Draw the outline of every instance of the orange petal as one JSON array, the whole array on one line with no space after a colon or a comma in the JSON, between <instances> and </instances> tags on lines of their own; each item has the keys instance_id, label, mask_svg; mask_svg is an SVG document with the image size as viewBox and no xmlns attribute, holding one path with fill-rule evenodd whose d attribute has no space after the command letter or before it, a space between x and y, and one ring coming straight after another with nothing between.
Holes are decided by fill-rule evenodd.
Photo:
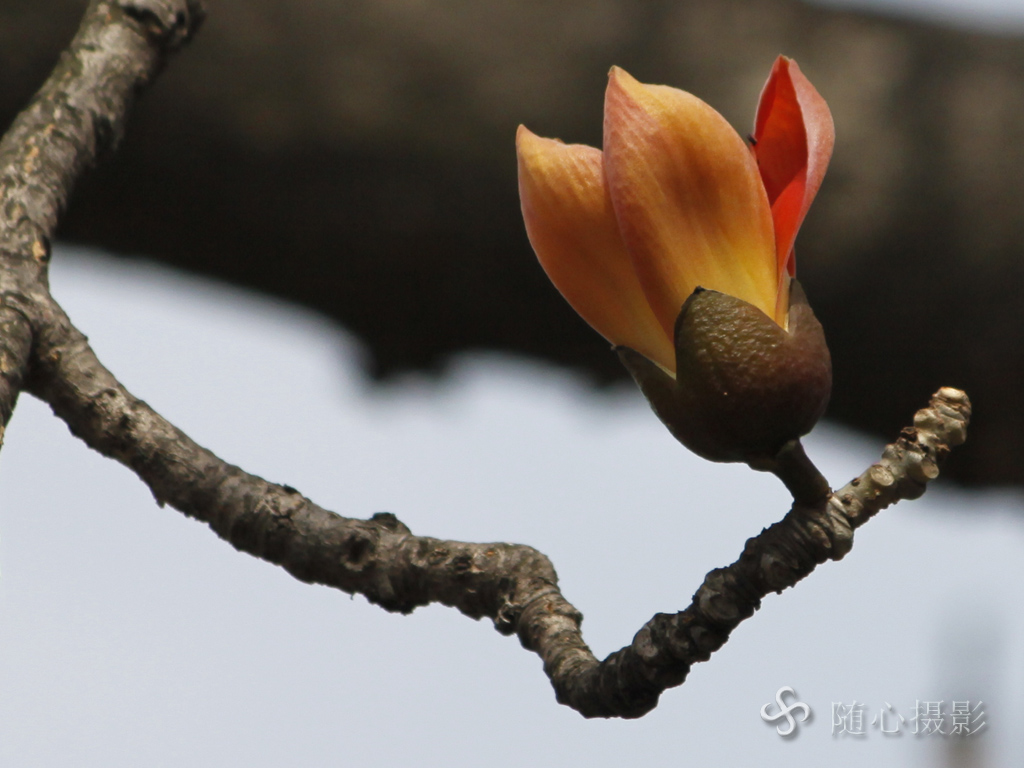
<instances>
[{"instance_id":1,"label":"orange petal","mask_svg":"<svg viewBox=\"0 0 1024 768\"><path fill-rule=\"evenodd\" d=\"M695 96L674 88L641 84L620 68L612 68L606 93L604 126L605 176L622 236L633 259L640 282L663 327L670 333L683 303L698 285L744 299L784 326L786 313L777 311L779 283L775 263L774 234L770 208L757 167L746 144L720 114Z\"/></svg>"},{"instance_id":2,"label":"orange petal","mask_svg":"<svg viewBox=\"0 0 1024 768\"><path fill-rule=\"evenodd\" d=\"M673 372L675 368L675 356L670 333L666 334L648 304L620 235L603 178L601 150L581 145L566 145L559 141L539 137L520 125L516 137L521 205L529 239L547 275L573 308L596 330L612 343L630 347Z\"/></svg>"},{"instance_id":3,"label":"orange petal","mask_svg":"<svg viewBox=\"0 0 1024 768\"><path fill-rule=\"evenodd\" d=\"M780 276L785 269L791 275L795 274L793 247L797 233L820 186L831 156L834 142L834 124L827 104L802 73L795 61L779 55L761 95L755 121L753 149L771 206L775 226L777 254Z\"/></svg>"}]
</instances>

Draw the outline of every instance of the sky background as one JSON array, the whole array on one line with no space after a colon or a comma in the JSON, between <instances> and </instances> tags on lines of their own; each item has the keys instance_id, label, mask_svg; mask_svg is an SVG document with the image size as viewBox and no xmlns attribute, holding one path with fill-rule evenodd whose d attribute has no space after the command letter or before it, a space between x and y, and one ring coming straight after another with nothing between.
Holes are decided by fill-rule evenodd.
<instances>
[{"instance_id":1,"label":"sky background","mask_svg":"<svg viewBox=\"0 0 1024 768\"><path fill-rule=\"evenodd\" d=\"M817 0L818 4L839 7L874 10L879 12L933 20L956 26L973 28L991 32L1004 32L1019 35L1024 29L1024 4L1019 0Z\"/></svg>"},{"instance_id":2,"label":"sky background","mask_svg":"<svg viewBox=\"0 0 1024 768\"><path fill-rule=\"evenodd\" d=\"M684 687L666 692L659 707L640 721L587 721L556 702L538 658L489 626L437 605L398 617L331 589L300 584L281 570L235 551L200 524L156 503L130 471L88 450L40 403L24 395L11 423L0 460L0 766L385 766L722 765L937 766L953 743L951 737L887 738L869 725L863 739L831 736L831 702L863 703L867 722L887 703L909 720L916 700L984 700L986 730L971 740L977 768L1024 764L1024 626L1018 585L1024 581L1024 525L1019 494L963 491L936 483L923 498L885 511L858 532L852 553L765 604L707 664L696 665ZM52 291L123 383L202 444L251 472L294 486L326 508L354 517L393 511L418 534L475 541L513 541L533 545L553 558L566 597L585 613L584 635L599 658L624 645L655 612L682 610L708 570L734 561L748 538L786 513L786 494L775 479L741 467L704 463L674 442L632 388L596 393L567 373L525 361L483 356L461 358L442 381L410 376L382 388L369 385L359 369L361 349L348 334L304 310L148 264L56 249ZM823 423L807 441L810 454L837 487L877 459L883 443ZM781 686L791 686L815 714L796 739L783 740L757 714ZM989 3L1001 9L1024 28L1024 3Z\"/></svg>"}]
</instances>

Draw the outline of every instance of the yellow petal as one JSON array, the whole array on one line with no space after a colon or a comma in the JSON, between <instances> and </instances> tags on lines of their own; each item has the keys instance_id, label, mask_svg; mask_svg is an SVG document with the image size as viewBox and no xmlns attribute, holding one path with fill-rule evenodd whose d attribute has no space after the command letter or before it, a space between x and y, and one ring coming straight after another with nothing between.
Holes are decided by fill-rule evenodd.
<instances>
[{"instance_id":1,"label":"yellow petal","mask_svg":"<svg viewBox=\"0 0 1024 768\"><path fill-rule=\"evenodd\" d=\"M631 347L669 370L674 370L675 364L671 333L662 328L648 304L629 255L620 237L610 199L605 188L600 150L581 145L566 145L559 141L539 137L520 125L516 137L521 205L528 236L542 266L554 284L574 309L596 330L613 344Z\"/></svg>"},{"instance_id":2,"label":"yellow petal","mask_svg":"<svg viewBox=\"0 0 1024 768\"><path fill-rule=\"evenodd\" d=\"M785 306L777 313L779 286L771 211L756 164L743 140L721 115L695 96L671 87L642 84L617 67L611 70L605 101L604 134L604 174L623 239L633 259L639 280L658 319L670 335L682 304L698 285L746 300L785 327Z\"/></svg>"}]
</instances>

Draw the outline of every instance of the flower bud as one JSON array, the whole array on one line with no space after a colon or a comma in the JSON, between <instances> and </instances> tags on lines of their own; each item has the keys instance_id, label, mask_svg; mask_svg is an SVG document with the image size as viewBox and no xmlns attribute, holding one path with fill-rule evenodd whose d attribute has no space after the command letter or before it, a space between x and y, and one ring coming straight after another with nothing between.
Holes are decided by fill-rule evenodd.
<instances>
[{"instance_id":1,"label":"flower bud","mask_svg":"<svg viewBox=\"0 0 1024 768\"><path fill-rule=\"evenodd\" d=\"M795 280L795 238L824 177L834 144L834 127L827 104L792 60L779 56L761 93L750 147L717 111L693 95L667 86L642 84L617 67L611 70L605 96L603 150L537 137L521 125L517 134L520 193L527 234L546 273L577 312L612 343L662 421L682 443L700 455L715 461L744 461L759 469L775 471L802 498L819 495L823 485L799 479L802 450L794 441L810 430L826 408L831 386L831 363L822 331Z\"/></svg>"},{"instance_id":2,"label":"flower bud","mask_svg":"<svg viewBox=\"0 0 1024 768\"><path fill-rule=\"evenodd\" d=\"M823 332L798 282L791 282L788 329L783 328L753 305L728 294L697 288L685 302L675 324L676 377L629 347L617 347L618 353L660 419L680 442L702 457L715 461L741 461L760 466L774 458L786 443L808 433L826 409L831 387L831 361Z\"/></svg>"}]
</instances>

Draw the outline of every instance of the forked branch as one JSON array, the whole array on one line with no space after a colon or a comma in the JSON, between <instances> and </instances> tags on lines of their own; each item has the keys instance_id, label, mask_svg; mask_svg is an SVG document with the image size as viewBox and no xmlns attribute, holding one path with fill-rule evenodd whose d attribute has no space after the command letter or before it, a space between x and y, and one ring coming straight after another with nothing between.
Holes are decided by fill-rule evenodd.
<instances>
[{"instance_id":1,"label":"forked branch","mask_svg":"<svg viewBox=\"0 0 1024 768\"><path fill-rule=\"evenodd\" d=\"M392 514L378 514L367 520L347 519L320 508L290 487L275 485L227 463L199 445L126 390L99 361L85 339L49 294L47 275L50 242L60 210L80 172L115 145L133 94L152 79L168 54L196 30L203 10L194 0L111 0L91 2L80 30L52 76L0 143L0 438L22 388L45 401L87 445L132 469L149 487L157 500L205 523L237 549L281 566L298 579L357 593L388 610L406 612L437 601L474 618L489 617L503 634L517 634L525 647L539 654L559 700L589 717L639 717L655 706L663 689L681 684L693 663L705 660L726 641L732 629L756 610L765 594L791 586L824 561L841 558L852 546L852 530L890 503L920 496L950 448L963 442L971 408L964 392L942 388L877 463L841 490L820 498L820 484L791 481L818 502L797 504L781 521L749 541L735 564L710 572L685 611L652 617L627 647L598 662L581 637L581 615L560 593L554 568L546 556L529 547L502 543L474 544L416 536ZM783 475L811 466L800 453Z\"/></svg>"}]
</instances>

